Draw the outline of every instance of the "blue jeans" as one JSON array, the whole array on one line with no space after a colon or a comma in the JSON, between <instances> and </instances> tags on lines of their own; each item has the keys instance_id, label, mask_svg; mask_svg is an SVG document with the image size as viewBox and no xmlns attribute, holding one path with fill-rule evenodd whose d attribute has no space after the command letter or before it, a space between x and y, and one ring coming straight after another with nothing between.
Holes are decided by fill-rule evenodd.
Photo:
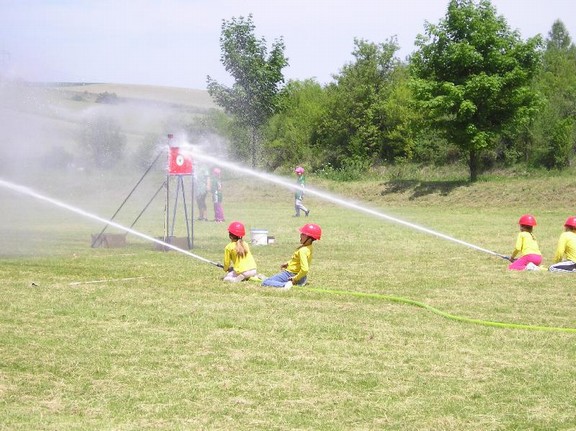
<instances>
[{"instance_id":1,"label":"blue jeans","mask_svg":"<svg viewBox=\"0 0 576 431\"><path fill-rule=\"evenodd\" d=\"M285 270L270 277L264 280L261 285L263 286L278 287L283 287L288 282L290 278L294 277L297 274ZM306 283L307 277L305 276L296 283L295 284L299 285L303 285Z\"/></svg>"}]
</instances>

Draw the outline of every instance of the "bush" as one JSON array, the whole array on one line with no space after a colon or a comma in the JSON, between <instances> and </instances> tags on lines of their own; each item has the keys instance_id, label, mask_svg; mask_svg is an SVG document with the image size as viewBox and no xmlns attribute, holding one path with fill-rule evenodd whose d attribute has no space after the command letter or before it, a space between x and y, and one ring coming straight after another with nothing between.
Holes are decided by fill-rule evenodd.
<instances>
[{"instance_id":1,"label":"bush","mask_svg":"<svg viewBox=\"0 0 576 431\"><path fill-rule=\"evenodd\" d=\"M88 166L104 169L111 169L119 163L123 159L126 142L126 137L122 132L119 123L111 117L100 116L88 122L81 134L80 142L87 155L86 164Z\"/></svg>"},{"instance_id":2,"label":"bush","mask_svg":"<svg viewBox=\"0 0 576 431\"><path fill-rule=\"evenodd\" d=\"M99 93L95 101L96 103L111 104L118 104L119 100L118 96L114 93L103 92L105 93Z\"/></svg>"},{"instance_id":3,"label":"bush","mask_svg":"<svg viewBox=\"0 0 576 431\"><path fill-rule=\"evenodd\" d=\"M314 172L320 177L335 181L345 182L348 181L356 181L366 177L366 173L370 170L370 163L367 161L362 159L352 158L343 163L341 168L335 168L328 162L319 169Z\"/></svg>"}]
</instances>

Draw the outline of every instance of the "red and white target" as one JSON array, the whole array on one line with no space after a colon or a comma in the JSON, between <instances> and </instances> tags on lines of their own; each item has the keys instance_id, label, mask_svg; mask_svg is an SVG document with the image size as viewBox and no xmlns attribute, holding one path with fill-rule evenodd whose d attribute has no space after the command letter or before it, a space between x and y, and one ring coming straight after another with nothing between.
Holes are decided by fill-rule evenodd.
<instances>
[{"instance_id":1,"label":"red and white target","mask_svg":"<svg viewBox=\"0 0 576 431\"><path fill-rule=\"evenodd\" d=\"M171 175L191 175L193 171L193 166L192 159L191 155L189 151L184 151L179 147L170 147L169 161L168 168L168 173Z\"/></svg>"}]
</instances>

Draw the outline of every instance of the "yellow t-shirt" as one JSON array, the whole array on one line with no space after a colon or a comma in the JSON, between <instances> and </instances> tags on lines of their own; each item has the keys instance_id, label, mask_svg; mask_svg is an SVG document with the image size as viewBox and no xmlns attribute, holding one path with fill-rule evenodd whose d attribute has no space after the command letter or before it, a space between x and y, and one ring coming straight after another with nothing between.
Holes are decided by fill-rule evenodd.
<instances>
[{"instance_id":1,"label":"yellow t-shirt","mask_svg":"<svg viewBox=\"0 0 576 431\"><path fill-rule=\"evenodd\" d=\"M576 262L576 233L571 231L566 231L561 234L558 243L554 259L554 263L558 263L564 259Z\"/></svg>"},{"instance_id":2,"label":"yellow t-shirt","mask_svg":"<svg viewBox=\"0 0 576 431\"><path fill-rule=\"evenodd\" d=\"M533 235L529 232L522 231L518 234L514 251L511 257L521 257L530 254L534 254L541 255L538 244L536 240Z\"/></svg>"},{"instance_id":3,"label":"yellow t-shirt","mask_svg":"<svg viewBox=\"0 0 576 431\"><path fill-rule=\"evenodd\" d=\"M296 283L300 280L307 275L312 259L313 253L313 249L312 245L306 245L308 246L303 246L297 249L292 256L287 265L286 270L296 274L294 277L293 282Z\"/></svg>"},{"instance_id":4,"label":"yellow t-shirt","mask_svg":"<svg viewBox=\"0 0 576 431\"><path fill-rule=\"evenodd\" d=\"M232 241L225 247L224 257L224 261L223 265L225 271L228 271L231 265L236 273L242 273L249 270L256 269L256 263L254 258L247 243L243 241L244 246L247 252L243 257L240 257L236 251L236 242Z\"/></svg>"}]
</instances>

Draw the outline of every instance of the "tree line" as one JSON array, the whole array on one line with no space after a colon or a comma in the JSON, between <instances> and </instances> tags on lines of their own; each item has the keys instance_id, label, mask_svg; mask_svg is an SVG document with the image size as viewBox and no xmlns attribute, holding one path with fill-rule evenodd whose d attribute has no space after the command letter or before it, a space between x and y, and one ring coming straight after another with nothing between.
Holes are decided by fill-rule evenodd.
<instances>
[{"instance_id":1,"label":"tree line","mask_svg":"<svg viewBox=\"0 0 576 431\"><path fill-rule=\"evenodd\" d=\"M562 169L569 166L575 150L576 78L576 48L562 20L555 21L546 37L538 36L523 40L518 32L510 29L504 17L499 15L489 0L450 0L444 17L436 24L424 23L424 32L415 39L416 51L404 61L397 58L398 44L394 37L381 42L354 39L353 61L344 65L329 84L321 85L313 79L285 81L282 71L289 63L284 54L285 46L281 37L274 41L269 52L265 39L256 37L252 15L223 21L220 40L222 64L235 80L230 88L208 77L208 92L223 110L217 110L188 127L192 132L214 130L230 139L230 154L237 160L270 170L305 163L312 171L328 169L361 174L372 167L410 162L431 165L443 165L466 162L472 182L485 170L497 166L512 166L517 164L548 169Z\"/></svg>"}]
</instances>

